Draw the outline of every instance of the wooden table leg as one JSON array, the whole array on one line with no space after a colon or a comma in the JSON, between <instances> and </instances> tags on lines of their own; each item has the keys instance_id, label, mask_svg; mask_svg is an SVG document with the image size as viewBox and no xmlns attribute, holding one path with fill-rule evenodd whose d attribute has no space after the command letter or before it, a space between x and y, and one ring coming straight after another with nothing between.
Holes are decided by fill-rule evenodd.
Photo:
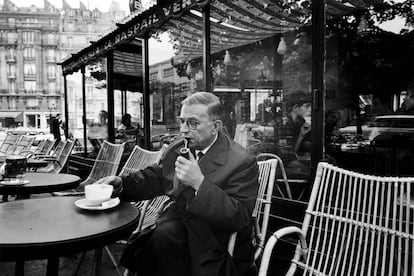
<instances>
[{"instance_id":1,"label":"wooden table leg","mask_svg":"<svg viewBox=\"0 0 414 276\"><path fill-rule=\"evenodd\" d=\"M18 276L23 276L24 274L24 261L16 261L15 268L15 275Z\"/></svg>"},{"instance_id":2,"label":"wooden table leg","mask_svg":"<svg viewBox=\"0 0 414 276\"><path fill-rule=\"evenodd\" d=\"M59 271L59 257L50 257L48 260L47 267L47 271L46 275L49 276L57 276Z\"/></svg>"}]
</instances>

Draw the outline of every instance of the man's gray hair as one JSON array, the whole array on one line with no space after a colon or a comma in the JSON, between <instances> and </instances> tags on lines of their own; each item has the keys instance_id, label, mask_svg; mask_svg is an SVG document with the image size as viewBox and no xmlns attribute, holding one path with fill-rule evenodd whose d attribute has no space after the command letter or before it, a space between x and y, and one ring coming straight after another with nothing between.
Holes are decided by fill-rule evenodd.
<instances>
[{"instance_id":1,"label":"man's gray hair","mask_svg":"<svg viewBox=\"0 0 414 276\"><path fill-rule=\"evenodd\" d=\"M208 106L207 112L210 118L211 119L215 120L222 119L224 113L224 109L219 98L213 94L209 92L197 92L193 94L192 94L182 101L182 105L193 105L197 104L206 105Z\"/></svg>"}]
</instances>

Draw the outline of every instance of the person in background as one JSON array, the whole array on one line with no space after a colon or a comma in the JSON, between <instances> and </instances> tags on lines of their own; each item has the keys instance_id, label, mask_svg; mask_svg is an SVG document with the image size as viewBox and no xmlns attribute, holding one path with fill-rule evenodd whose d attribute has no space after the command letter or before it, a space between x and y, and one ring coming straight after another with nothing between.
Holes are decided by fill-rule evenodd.
<instances>
[{"instance_id":1,"label":"person in background","mask_svg":"<svg viewBox=\"0 0 414 276\"><path fill-rule=\"evenodd\" d=\"M244 148L230 140L222 131L223 108L218 97L208 92L199 92L189 96L183 101L180 115L177 119L182 138L173 142L166 150L159 165L154 165L135 173L123 177L111 176L101 179L96 183L106 183L114 186L114 196L119 196L125 200L133 201L149 199L162 195L169 195L171 202L168 207L160 216L154 228L142 231L126 249L120 262L131 271L138 270L139 275L166 276L176 276L254 275L253 263L252 232L252 212L258 192L258 169L256 158L248 153ZM227 249L230 236L234 231L238 231L233 258L229 254ZM180 149L187 147L191 150L187 158L180 155Z\"/></svg>"},{"instance_id":2,"label":"person in background","mask_svg":"<svg viewBox=\"0 0 414 276\"><path fill-rule=\"evenodd\" d=\"M333 143L338 134L339 113L338 110L332 109L328 111L327 110L325 117L325 146L327 146L332 143Z\"/></svg>"},{"instance_id":3,"label":"person in background","mask_svg":"<svg viewBox=\"0 0 414 276\"><path fill-rule=\"evenodd\" d=\"M131 116L129 113L125 113L122 117L121 119L121 123L117 129L118 133L117 138L121 139L123 141L133 141L135 145L136 144L140 144L141 143L140 134L140 126L134 127L131 123Z\"/></svg>"},{"instance_id":4,"label":"person in background","mask_svg":"<svg viewBox=\"0 0 414 276\"><path fill-rule=\"evenodd\" d=\"M284 117L279 117L275 122L275 133L276 141L280 148L280 155L287 169L287 173L291 170L301 174L310 174L310 162L311 136L311 94L300 91L285 96L284 101L286 105L287 115Z\"/></svg>"},{"instance_id":5,"label":"person in background","mask_svg":"<svg viewBox=\"0 0 414 276\"><path fill-rule=\"evenodd\" d=\"M403 103L402 103L400 108L398 111L399 113L406 114L414 114L414 82L413 82L409 84L407 89L407 93Z\"/></svg>"},{"instance_id":6,"label":"person in background","mask_svg":"<svg viewBox=\"0 0 414 276\"><path fill-rule=\"evenodd\" d=\"M60 126L62 122L61 119L61 114L58 114L52 119L51 124L51 133L53 134L55 141L55 145L56 145L60 142L61 138Z\"/></svg>"}]
</instances>

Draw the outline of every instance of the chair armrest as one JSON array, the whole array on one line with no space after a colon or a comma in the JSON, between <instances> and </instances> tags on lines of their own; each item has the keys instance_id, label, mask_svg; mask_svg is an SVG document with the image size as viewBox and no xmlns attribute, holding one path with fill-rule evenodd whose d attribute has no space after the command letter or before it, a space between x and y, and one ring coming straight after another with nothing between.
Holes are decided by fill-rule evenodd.
<instances>
[{"instance_id":1,"label":"chair armrest","mask_svg":"<svg viewBox=\"0 0 414 276\"><path fill-rule=\"evenodd\" d=\"M298 245L297 247L295 255L303 255L306 259L308 248L306 240L303 234L301 229L295 226L288 226L290 227L285 227L274 232L269 238L266 244L261 261L259 272L258 276L266 276L269 264L273 249L276 243L283 237L287 235L295 234L299 237L300 247ZM293 273L296 269L296 265L292 265L286 275L293 275Z\"/></svg>"}]
</instances>

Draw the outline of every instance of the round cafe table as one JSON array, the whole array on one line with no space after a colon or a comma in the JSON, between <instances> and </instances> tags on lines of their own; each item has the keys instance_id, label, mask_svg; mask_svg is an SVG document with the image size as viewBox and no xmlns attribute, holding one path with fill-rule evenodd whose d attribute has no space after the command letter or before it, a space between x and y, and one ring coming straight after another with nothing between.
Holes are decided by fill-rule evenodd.
<instances>
[{"instance_id":1,"label":"round cafe table","mask_svg":"<svg viewBox=\"0 0 414 276\"><path fill-rule=\"evenodd\" d=\"M79 184L81 180L78 176L69 174L65 174L59 173L60 174L50 173L37 173L27 172L24 176L24 180L30 181L26 184L20 185L2 185L0 181L0 194L26 194L47 193L59 191L76 188Z\"/></svg>"},{"instance_id":2,"label":"round cafe table","mask_svg":"<svg viewBox=\"0 0 414 276\"><path fill-rule=\"evenodd\" d=\"M47 275L58 275L59 261L59 256L64 256L99 248L112 243L130 234L138 226L139 212L137 208L126 202L121 202L118 206L105 210L84 210L77 207L73 204L80 197L49 197L16 201L0 204L0 261L16 261L16 275L24 275L23 261L27 260L48 259Z\"/></svg>"}]
</instances>

